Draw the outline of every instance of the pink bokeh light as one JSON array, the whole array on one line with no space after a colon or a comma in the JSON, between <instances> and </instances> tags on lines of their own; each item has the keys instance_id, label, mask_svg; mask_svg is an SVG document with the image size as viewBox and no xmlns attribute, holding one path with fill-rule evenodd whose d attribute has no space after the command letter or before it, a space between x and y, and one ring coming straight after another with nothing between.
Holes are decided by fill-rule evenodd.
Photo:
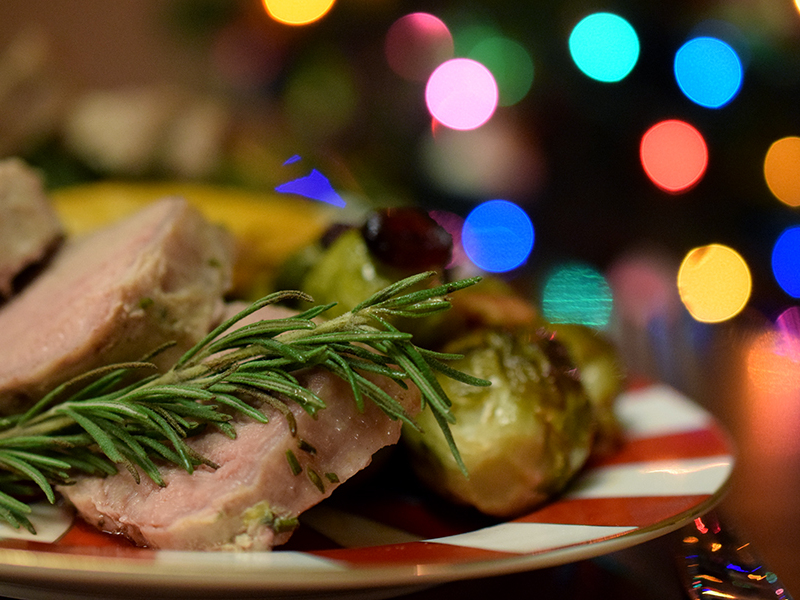
<instances>
[{"instance_id":1,"label":"pink bokeh light","mask_svg":"<svg viewBox=\"0 0 800 600\"><path fill-rule=\"evenodd\" d=\"M453 56L454 48L453 38L446 24L436 16L426 13L419 12L406 15L393 23L387 32L384 49L387 61L392 70L405 79L412 81L425 81L436 67Z\"/></svg>"},{"instance_id":2,"label":"pink bokeh light","mask_svg":"<svg viewBox=\"0 0 800 600\"><path fill-rule=\"evenodd\" d=\"M442 63L431 75L426 86L425 97L427 107L434 119L449 128L459 130L470 130L479 127L489 120L496 110L498 102L498 89L494 77L486 67L474 60L463 58L455 58Z\"/></svg>"}]
</instances>

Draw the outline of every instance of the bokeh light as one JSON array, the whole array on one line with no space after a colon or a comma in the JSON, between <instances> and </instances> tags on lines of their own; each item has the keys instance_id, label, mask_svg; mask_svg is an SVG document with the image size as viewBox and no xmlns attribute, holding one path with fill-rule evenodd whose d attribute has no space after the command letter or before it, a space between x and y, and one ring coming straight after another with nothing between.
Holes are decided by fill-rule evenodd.
<instances>
[{"instance_id":1,"label":"bokeh light","mask_svg":"<svg viewBox=\"0 0 800 600\"><path fill-rule=\"evenodd\" d=\"M800 306L794 306L787 309L780 314L776 320L777 329L789 342L789 347L795 360L800 360ZM800 385L800 378L797 383Z\"/></svg>"},{"instance_id":2,"label":"bokeh light","mask_svg":"<svg viewBox=\"0 0 800 600\"><path fill-rule=\"evenodd\" d=\"M732 47L735 51L740 61L743 71L747 70L748 66L752 60L752 50L751 45L753 41L742 30L742 29L727 19L719 18L709 18L703 20L693 27L686 39L691 39L701 37L709 37L718 39L723 41Z\"/></svg>"},{"instance_id":3,"label":"bokeh light","mask_svg":"<svg viewBox=\"0 0 800 600\"><path fill-rule=\"evenodd\" d=\"M655 319L671 323L677 316L680 303L675 284L675 266L665 258L651 252L632 252L618 258L608 270L606 277L612 290L616 311L625 319L645 330Z\"/></svg>"},{"instance_id":4,"label":"bokeh light","mask_svg":"<svg viewBox=\"0 0 800 600\"><path fill-rule=\"evenodd\" d=\"M545 277L542 292L542 311L545 318L552 323L575 323L602 329L608 325L613 307L613 300L610 286L600 272L590 265L578 262L571 262L557 266Z\"/></svg>"},{"instance_id":5,"label":"bokeh light","mask_svg":"<svg viewBox=\"0 0 800 600\"><path fill-rule=\"evenodd\" d=\"M800 137L790 136L776 141L769 148L764 161L764 174L767 185L774 196L783 203L795 207L800 206Z\"/></svg>"},{"instance_id":6,"label":"bokeh light","mask_svg":"<svg viewBox=\"0 0 800 600\"><path fill-rule=\"evenodd\" d=\"M741 60L735 50L727 43L715 37L697 37L686 42L676 53L674 63L674 72L678 85L687 98L699 105L710 108L720 108L730 102L738 93L742 85L743 71Z\"/></svg>"},{"instance_id":7,"label":"bokeh light","mask_svg":"<svg viewBox=\"0 0 800 600\"><path fill-rule=\"evenodd\" d=\"M506 272L515 269L527 260L532 250L534 242L534 231L532 223L525 211L512 202L497 199L484 202L475 207L467 216L464 222L461 239L464 250L469 259L478 267L489 272Z\"/></svg>"},{"instance_id":8,"label":"bokeh light","mask_svg":"<svg viewBox=\"0 0 800 600\"><path fill-rule=\"evenodd\" d=\"M640 160L647 176L659 187L668 192L677 193L686 191L698 183L705 173L708 162L708 152L706 143L699 131L689 124L680 120L673 119L660 122L653 126L643 135L640 146Z\"/></svg>"},{"instance_id":9,"label":"bokeh light","mask_svg":"<svg viewBox=\"0 0 800 600\"><path fill-rule=\"evenodd\" d=\"M630 23L620 16L611 13L602 12L589 15L580 21L571 32L569 39L569 48L572 58L579 69L588 76L601 82L616 82L622 80L632 71L638 60L640 49L638 35Z\"/></svg>"},{"instance_id":10,"label":"bokeh light","mask_svg":"<svg viewBox=\"0 0 800 600\"><path fill-rule=\"evenodd\" d=\"M773 247L771 262L773 274L777 282L786 293L795 298L800 298L800 226L795 226L787 229L781 234Z\"/></svg>"},{"instance_id":11,"label":"bokeh light","mask_svg":"<svg viewBox=\"0 0 800 600\"><path fill-rule=\"evenodd\" d=\"M452 28L455 52L455 56L469 56L473 49L480 43L485 40L502 36L502 31L490 20L475 20L473 16L462 22L456 22Z\"/></svg>"},{"instance_id":12,"label":"bokeh light","mask_svg":"<svg viewBox=\"0 0 800 600\"><path fill-rule=\"evenodd\" d=\"M534 76L534 66L529 52L519 43L511 39L500 36L492 36L484 39L476 43L467 56L486 66L492 72L498 87L499 98L498 105L503 106L511 106L522 100L531 88Z\"/></svg>"},{"instance_id":13,"label":"bokeh light","mask_svg":"<svg viewBox=\"0 0 800 600\"><path fill-rule=\"evenodd\" d=\"M464 58L456 58L445 62L435 69L428 80L425 92L425 101L431 115L440 123L450 128L460 130L469 130L479 127L489 120L497 108L498 100L498 89L494 78L489 69L475 60Z\"/></svg>"},{"instance_id":14,"label":"bokeh light","mask_svg":"<svg viewBox=\"0 0 800 600\"><path fill-rule=\"evenodd\" d=\"M712 244L694 249L687 254L679 268L677 284L681 300L693 318L701 322L715 323L727 320L738 314L745 306L749 300L752 288L752 280L750 271L745 261L735 250L720 244Z\"/></svg>"},{"instance_id":15,"label":"bokeh light","mask_svg":"<svg viewBox=\"0 0 800 600\"><path fill-rule=\"evenodd\" d=\"M757 336L749 346L746 357L746 370L751 385L759 392L768 394L774 400L778 400L783 397L793 398L795 402L800 392L800 340L797 330L791 331L779 327L764 332ZM796 313L792 318L798 318Z\"/></svg>"},{"instance_id":16,"label":"bokeh light","mask_svg":"<svg viewBox=\"0 0 800 600\"><path fill-rule=\"evenodd\" d=\"M436 16L422 12L416 12L401 17L390 26L386 38L384 48L387 61L391 69L400 76L411 81L425 81L439 64L453 57L454 47L453 38L446 24Z\"/></svg>"},{"instance_id":17,"label":"bokeh light","mask_svg":"<svg viewBox=\"0 0 800 600\"><path fill-rule=\"evenodd\" d=\"M315 22L327 14L336 0L263 0L264 6L270 16L277 21L290 25L303 25Z\"/></svg>"},{"instance_id":18,"label":"bokeh light","mask_svg":"<svg viewBox=\"0 0 800 600\"><path fill-rule=\"evenodd\" d=\"M795 456L797 451L797 424L800 418L800 339L797 335L797 330L793 333L779 326L750 335L744 348L744 370L747 386L746 418L748 423L747 432L752 439L747 446L756 449L762 454L777 457ZM793 317L798 318L798 312Z\"/></svg>"}]
</instances>

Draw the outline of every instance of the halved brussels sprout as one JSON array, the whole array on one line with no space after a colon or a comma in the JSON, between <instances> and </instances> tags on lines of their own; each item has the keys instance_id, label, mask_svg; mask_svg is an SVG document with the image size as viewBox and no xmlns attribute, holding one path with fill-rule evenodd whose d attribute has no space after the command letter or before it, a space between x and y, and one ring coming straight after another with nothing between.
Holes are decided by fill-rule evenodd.
<instances>
[{"instance_id":1,"label":"halved brussels sprout","mask_svg":"<svg viewBox=\"0 0 800 600\"><path fill-rule=\"evenodd\" d=\"M337 306L327 314L331 316L344 313L372 294L398 280L421 271L433 270L443 274L452 250L452 237L422 209L407 207L396 207L373 212L361 227L345 229L326 247L312 256L314 263L304 262L307 266L300 287L320 303L337 302Z\"/></svg>"},{"instance_id":2,"label":"halved brussels sprout","mask_svg":"<svg viewBox=\"0 0 800 600\"><path fill-rule=\"evenodd\" d=\"M578 378L576 368L565 348L548 331L541 329L512 332L498 329L482 329L453 342L445 350L462 354L464 358L451 363L452 367L493 382L491 387L474 387L442 377L440 383L453 402L452 410L456 419L451 431L469 473L468 479L462 474L429 410L417 417L424 433L405 428L404 436L416 472L431 488L448 498L474 507L486 514L501 517L512 517L530 510L563 490L589 457L596 429L590 400Z\"/></svg>"},{"instance_id":3,"label":"halved brussels sprout","mask_svg":"<svg viewBox=\"0 0 800 600\"><path fill-rule=\"evenodd\" d=\"M311 295L318 304L334 302L338 304L326 314L332 317L346 312L361 301L399 278L375 261L371 255L361 234L358 229L350 229L341 234L331 245L317 256L315 261L307 271L300 288Z\"/></svg>"},{"instance_id":4,"label":"halved brussels sprout","mask_svg":"<svg viewBox=\"0 0 800 600\"><path fill-rule=\"evenodd\" d=\"M551 324L547 326L555 333L556 339L566 346L573 360L578 367L581 381L591 401L598 432L594 451L599 454L610 451L618 444L620 432L619 425L613 410L615 400L623 390L626 379L623 364L613 343L601 332L588 326L577 324Z\"/></svg>"}]
</instances>

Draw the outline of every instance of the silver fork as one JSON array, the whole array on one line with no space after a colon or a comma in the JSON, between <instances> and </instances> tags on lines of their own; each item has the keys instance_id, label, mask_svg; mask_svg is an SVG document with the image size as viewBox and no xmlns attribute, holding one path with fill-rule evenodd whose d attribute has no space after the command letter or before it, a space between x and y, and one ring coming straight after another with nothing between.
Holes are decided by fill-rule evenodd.
<instances>
[{"instance_id":1,"label":"silver fork","mask_svg":"<svg viewBox=\"0 0 800 600\"><path fill-rule=\"evenodd\" d=\"M692 600L706 600L720 598L738 600L753 599L792 600L790 593L785 589L777 575L765 566L749 543L740 539L734 530L727 524L721 521L717 513L713 511L682 528L679 539L680 547L677 558L679 572L686 593Z\"/></svg>"}]
</instances>

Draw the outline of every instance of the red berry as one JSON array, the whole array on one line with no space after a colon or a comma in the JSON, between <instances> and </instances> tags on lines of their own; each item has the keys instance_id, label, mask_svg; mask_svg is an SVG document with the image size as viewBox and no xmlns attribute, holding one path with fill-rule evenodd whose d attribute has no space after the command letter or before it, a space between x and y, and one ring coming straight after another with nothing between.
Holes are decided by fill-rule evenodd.
<instances>
[{"instance_id":1,"label":"red berry","mask_svg":"<svg viewBox=\"0 0 800 600\"><path fill-rule=\"evenodd\" d=\"M372 214L362 228L362 234L373 257L389 266L405 270L444 269L450 261L452 252L452 236L431 218L425 210L413 207L395 207L381 210Z\"/></svg>"}]
</instances>

